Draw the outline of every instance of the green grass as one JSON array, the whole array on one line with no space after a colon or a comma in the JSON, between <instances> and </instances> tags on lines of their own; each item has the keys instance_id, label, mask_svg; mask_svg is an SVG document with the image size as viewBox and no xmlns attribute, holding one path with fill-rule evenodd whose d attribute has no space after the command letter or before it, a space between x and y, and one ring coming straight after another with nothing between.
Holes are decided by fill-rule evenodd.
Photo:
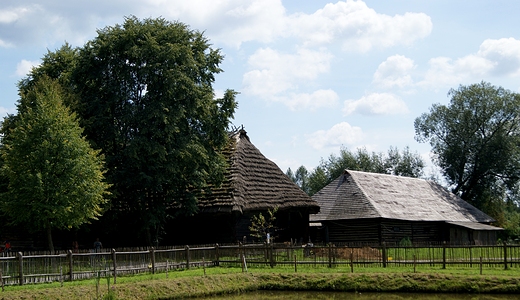
<instances>
[{"instance_id":1,"label":"green grass","mask_svg":"<svg viewBox=\"0 0 520 300\"><path fill-rule=\"evenodd\" d=\"M354 268L354 274L349 267L319 268L299 266L297 272L287 267L263 267L249 268L247 273L242 273L242 268L224 267L214 267L205 269L199 268L187 270L171 271L167 273L147 274L119 277L115 285L110 277L110 287L106 278L69 282L64 282L63 287L56 283L5 287L5 291L0 294L0 299L166 299L196 297L244 292L264 289L273 290L306 290L327 291L420 292L511 293L520 293L520 269L516 268L505 270L497 268L484 270L484 274L480 276L478 268L416 268L416 273L411 267L399 268L395 267L385 268L376 267L366 268Z\"/></svg>"}]
</instances>

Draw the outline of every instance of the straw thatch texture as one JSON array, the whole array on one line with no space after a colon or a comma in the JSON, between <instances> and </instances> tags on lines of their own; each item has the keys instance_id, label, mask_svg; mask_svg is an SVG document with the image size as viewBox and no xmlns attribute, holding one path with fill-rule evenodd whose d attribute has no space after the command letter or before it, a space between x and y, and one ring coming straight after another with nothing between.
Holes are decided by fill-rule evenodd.
<instances>
[{"instance_id":1,"label":"straw thatch texture","mask_svg":"<svg viewBox=\"0 0 520 300\"><path fill-rule=\"evenodd\" d=\"M319 212L319 206L312 198L305 193L282 172L275 163L266 158L251 142L244 129L232 133L230 145L225 153L229 166L225 182L219 187L213 187L209 193L199 197L199 209L201 213L226 212L234 212L243 213L247 211L258 211L277 208L281 211L294 209L314 213Z\"/></svg>"},{"instance_id":2,"label":"straw thatch texture","mask_svg":"<svg viewBox=\"0 0 520 300\"><path fill-rule=\"evenodd\" d=\"M367 218L378 218L414 221L434 221L455 222L490 223L495 220L434 182L421 179L347 170L344 174L312 197L318 202L321 208L320 213L310 216L310 220L317 222L331 220L339 220Z\"/></svg>"}]
</instances>

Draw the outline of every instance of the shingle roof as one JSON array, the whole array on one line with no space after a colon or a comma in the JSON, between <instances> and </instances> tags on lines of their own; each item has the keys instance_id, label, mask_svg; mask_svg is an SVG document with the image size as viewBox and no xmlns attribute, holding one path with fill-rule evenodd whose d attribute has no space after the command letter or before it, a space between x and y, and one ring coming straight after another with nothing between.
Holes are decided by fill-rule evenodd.
<instances>
[{"instance_id":1,"label":"shingle roof","mask_svg":"<svg viewBox=\"0 0 520 300\"><path fill-rule=\"evenodd\" d=\"M211 194L199 198L199 208L201 212L242 212L256 210L265 210L276 207L280 210L291 209L307 210L311 213L319 212L319 206L313 199L304 192L282 172L276 164L268 159L251 143L246 131L242 129L232 134L230 145L225 153L229 166L225 182L218 188L213 188Z\"/></svg>"},{"instance_id":2,"label":"shingle roof","mask_svg":"<svg viewBox=\"0 0 520 300\"><path fill-rule=\"evenodd\" d=\"M320 213L310 216L311 221L317 221L368 218L382 218L415 221L475 222L480 223L491 223L495 220L454 194L449 192L437 183L422 179L381 174L346 170L344 174L335 180L313 196L320 206Z\"/></svg>"}]
</instances>

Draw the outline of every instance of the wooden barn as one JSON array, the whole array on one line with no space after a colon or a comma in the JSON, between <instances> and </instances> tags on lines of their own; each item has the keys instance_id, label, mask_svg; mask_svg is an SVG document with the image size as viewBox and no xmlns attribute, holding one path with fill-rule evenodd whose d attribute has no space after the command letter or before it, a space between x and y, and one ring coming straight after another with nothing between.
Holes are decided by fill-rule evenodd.
<instances>
[{"instance_id":1,"label":"wooden barn","mask_svg":"<svg viewBox=\"0 0 520 300\"><path fill-rule=\"evenodd\" d=\"M436 183L428 180L382 174L370 173L346 170L343 174L312 197L320 206L320 212L310 217L314 238L327 243L355 242L370 243L401 243L409 241L413 243L430 242L445 242L453 244L474 244L478 245L495 244L497 240L497 233L503 229L489 225L495 220Z\"/></svg>"},{"instance_id":2,"label":"wooden barn","mask_svg":"<svg viewBox=\"0 0 520 300\"><path fill-rule=\"evenodd\" d=\"M226 180L220 187L211 189L211 193L199 197L198 207L199 211L196 215L177 219L169 225L166 231L168 243L183 244L246 242L256 241L249 230L252 216L261 213L266 217L269 209L277 208L275 225L277 229L274 235L275 242L294 241L308 241L308 235L309 215L319 212L319 205L286 176L275 163L266 158L251 142L245 130L241 129L231 134L231 143L225 154L229 164Z\"/></svg>"}]
</instances>

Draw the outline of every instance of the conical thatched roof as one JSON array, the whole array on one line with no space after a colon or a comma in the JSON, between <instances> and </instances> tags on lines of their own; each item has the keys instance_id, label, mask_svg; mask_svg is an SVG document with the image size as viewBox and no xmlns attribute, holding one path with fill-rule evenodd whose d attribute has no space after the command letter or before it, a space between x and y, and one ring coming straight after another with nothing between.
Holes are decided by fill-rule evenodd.
<instances>
[{"instance_id":1,"label":"conical thatched roof","mask_svg":"<svg viewBox=\"0 0 520 300\"><path fill-rule=\"evenodd\" d=\"M225 154L229 164L228 172L225 182L218 188L213 188L211 193L199 198L199 206L200 212L241 212L272 209L276 207L280 210L291 209L297 209L311 213L319 212L319 206L312 198L305 193L281 171L277 165L268 159L251 143L244 129L231 134L230 145Z\"/></svg>"},{"instance_id":2,"label":"conical thatched roof","mask_svg":"<svg viewBox=\"0 0 520 300\"><path fill-rule=\"evenodd\" d=\"M433 221L456 222L491 223L495 220L476 208L434 182L421 179L347 170L344 174L317 193L313 197L319 204L321 209L319 214L311 215L310 220L318 222L322 221L367 218L382 218L415 221Z\"/></svg>"}]
</instances>

